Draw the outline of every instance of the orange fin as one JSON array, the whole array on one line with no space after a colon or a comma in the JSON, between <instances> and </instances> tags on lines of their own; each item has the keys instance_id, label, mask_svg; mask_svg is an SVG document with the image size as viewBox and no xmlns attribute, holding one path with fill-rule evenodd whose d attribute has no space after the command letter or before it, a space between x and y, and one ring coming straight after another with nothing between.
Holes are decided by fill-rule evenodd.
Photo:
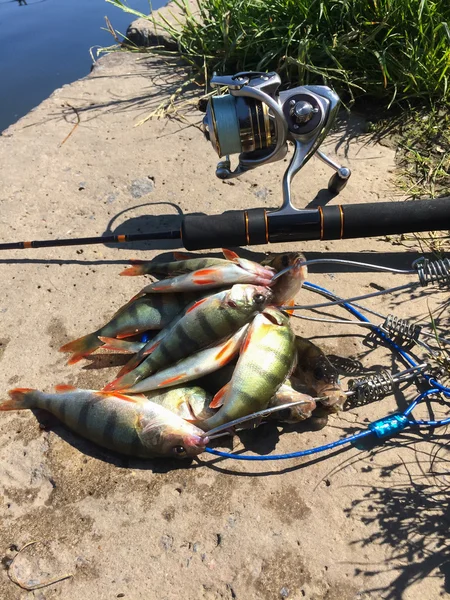
<instances>
[{"instance_id":1,"label":"orange fin","mask_svg":"<svg viewBox=\"0 0 450 600\"><path fill-rule=\"evenodd\" d=\"M59 351L73 353L73 355L68 362L69 365L74 364L90 354L103 345L95 333L91 333L62 346Z\"/></svg>"},{"instance_id":2,"label":"orange fin","mask_svg":"<svg viewBox=\"0 0 450 600\"><path fill-rule=\"evenodd\" d=\"M222 406L223 404L224 397L229 388L230 384L228 383L227 383L218 391L211 402L209 406L211 408L218 408Z\"/></svg>"},{"instance_id":3,"label":"orange fin","mask_svg":"<svg viewBox=\"0 0 450 600\"><path fill-rule=\"evenodd\" d=\"M237 253L231 250L222 248L222 251L226 259L230 261L234 262L238 261L240 257L239 256Z\"/></svg>"},{"instance_id":4,"label":"orange fin","mask_svg":"<svg viewBox=\"0 0 450 600\"><path fill-rule=\"evenodd\" d=\"M211 269L203 269L193 272L193 282L199 285L212 284L218 282L218 278L213 276L219 272L216 267Z\"/></svg>"},{"instance_id":5,"label":"orange fin","mask_svg":"<svg viewBox=\"0 0 450 600\"><path fill-rule=\"evenodd\" d=\"M106 385L101 391L102 393L107 392L114 392L117 390L124 389L120 387L120 382L122 378L123 377L119 376L118 377Z\"/></svg>"},{"instance_id":6,"label":"orange fin","mask_svg":"<svg viewBox=\"0 0 450 600\"><path fill-rule=\"evenodd\" d=\"M194 304L187 309L185 314L188 314L207 300L207 298L202 298L194 303Z\"/></svg>"},{"instance_id":7,"label":"orange fin","mask_svg":"<svg viewBox=\"0 0 450 600\"><path fill-rule=\"evenodd\" d=\"M136 397L132 397L121 393L117 391L108 391L102 390L95 393L103 397L113 397L126 401L134 403L138 403L138 398Z\"/></svg>"},{"instance_id":8,"label":"orange fin","mask_svg":"<svg viewBox=\"0 0 450 600\"><path fill-rule=\"evenodd\" d=\"M143 295L154 292L164 292L169 291L173 288L172 287L171 285L160 285L156 284L158 285L152 285L148 287L148 289Z\"/></svg>"},{"instance_id":9,"label":"orange fin","mask_svg":"<svg viewBox=\"0 0 450 600\"><path fill-rule=\"evenodd\" d=\"M146 274L145 272L145 268L143 264L136 264L134 265L126 268L118 275L123 276L137 276Z\"/></svg>"},{"instance_id":10,"label":"orange fin","mask_svg":"<svg viewBox=\"0 0 450 600\"><path fill-rule=\"evenodd\" d=\"M169 385L178 381L186 376L186 373L181 373L181 374L174 376L165 380L158 385L158 387L165 386L169 386Z\"/></svg>"},{"instance_id":11,"label":"orange fin","mask_svg":"<svg viewBox=\"0 0 450 600\"><path fill-rule=\"evenodd\" d=\"M129 360L119 371L117 374L117 378L121 378L121 377L135 369L140 363L144 359L140 360L141 356L137 358L137 355L136 355Z\"/></svg>"},{"instance_id":12,"label":"orange fin","mask_svg":"<svg viewBox=\"0 0 450 600\"><path fill-rule=\"evenodd\" d=\"M177 261L182 261L192 259L193 257L192 255L188 253L175 251L174 253L173 251L173 258Z\"/></svg>"},{"instance_id":13,"label":"orange fin","mask_svg":"<svg viewBox=\"0 0 450 600\"><path fill-rule=\"evenodd\" d=\"M55 385L55 391L58 393L62 393L70 391L75 391L77 388L75 386L68 384L59 384Z\"/></svg>"},{"instance_id":14,"label":"orange fin","mask_svg":"<svg viewBox=\"0 0 450 600\"><path fill-rule=\"evenodd\" d=\"M99 339L105 344L102 346L102 350L107 350L114 351L117 353L130 354L139 350L136 350L137 346L143 347L141 346L143 345L137 342L135 347L134 342L128 342L112 338L107 337L99 336Z\"/></svg>"},{"instance_id":15,"label":"orange fin","mask_svg":"<svg viewBox=\"0 0 450 600\"><path fill-rule=\"evenodd\" d=\"M215 361L216 361L221 365L219 366L224 366L233 356L235 354L236 350L233 353L232 349L234 345L234 340L230 339L221 349L215 357Z\"/></svg>"},{"instance_id":16,"label":"orange fin","mask_svg":"<svg viewBox=\"0 0 450 600\"><path fill-rule=\"evenodd\" d=\"M9 391L10 399L0 402L0 411L18 410L25 409L33 407L33 402L31 398L30 400L29 394L36 391L30 388L16 388Z\"/></svg>"},{"instance_id":17,"label":"orange fin","mask_svg":"<svg viewBox=\"0 0 450 600\"><path fill-rule=\"evenodd\" d=\"M284 303L286 307L287 306L294 306L295 304L295 300L293 299L290 300ZM290 315L294 314L295 311L293 310L285 309L285 312Z\"/></svg>"},{"instance_id":18,"label":"orange fin","mask_svg":"<svg viewBox=\"0 0 450 600\"><path fill-rule=\"evenodd\" d=\"M134 336L142 332L138 330L136 330L132 332L125 332L117 334L117 339L123 339L125 338Z\"/></svg>"},{"instance_id":19,"label":"orange fin","mask_svg":"<svg viewBox=\"0 0 450 600\"><path fill-rule=\"evenodd\" d=\"M160 345L161 341L156 341L153 345L145 350L142 354L142 356L147 356L149 355Z\"/></svg>"}]
</instances>

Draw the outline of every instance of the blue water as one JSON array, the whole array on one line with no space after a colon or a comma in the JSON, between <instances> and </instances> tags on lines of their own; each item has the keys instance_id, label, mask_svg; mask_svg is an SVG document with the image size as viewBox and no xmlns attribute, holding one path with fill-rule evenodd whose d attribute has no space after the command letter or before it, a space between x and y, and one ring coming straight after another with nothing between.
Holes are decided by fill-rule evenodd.
<instances>
[{"instance_id":1,"label":"blue water","mask_svg":"<svg viewBox=\"0 0 450 600\"><path fill-rule=\"evenodd\" d=\"M92 46L108 46L114 43L112 36L102 29L105 25L105 14L109 18L114 28L124 34L130 22L135 18L103 0L0 0L0 132L13 123L51 94L53 90L88 74L92 63L89 51ZM129 6L146 14L150 12L148 0L130 0ZM165 5L167 0L152 1L153 10Z\"/></svg>"}]
</instances>

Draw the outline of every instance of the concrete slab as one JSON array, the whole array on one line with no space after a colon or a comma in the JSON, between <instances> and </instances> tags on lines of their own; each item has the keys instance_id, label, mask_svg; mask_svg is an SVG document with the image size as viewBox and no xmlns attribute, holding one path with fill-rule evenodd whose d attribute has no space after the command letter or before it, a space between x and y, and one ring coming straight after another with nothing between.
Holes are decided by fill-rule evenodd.
<instances>
[{"instance_id":1,"label":"concrete slab","mask_svg":"<svg viewBox=\"0 0 450 600\"><path fill-rule=\"evenodd\" d=\"M8 579L6 570L0 571L0 597L9 600L28 598L167 600L274 600L279 598L321 600L436 598L448 590L447 562L449 549L443 520L446 503L432 493L447 481L432 476L446 452L442 435L421 438L411 433L370 451L350 450L327 457L271 463L242 463L201 456L197 463L128 460L92 446L49 419L42 430L34 414L25 412L0 415L0 549L5 564L23 544L35 540L44 543L25 550L16 561L21 578L38 580L73 572L73 578L28 594ZM155 58L121 53L103 58L90 76L59 90L0 137L0 240L100 235L110 230L120 233L172 226L183 212L201 211L212 213L235 208L279 205L280 180L287 163L274 164L225 184L213 176L217 157L195 126L201 115L193 112L186 121L164 120L133 126L178 89L185 69ZM3 252L0 257L0 394L17 385L49 390L58 382L97 389L116 373L118 360L100 355L71 368L57 351L61 344L96 328L143 285L142 280L117 276L131 257L150 258L168 250L167 244L139 245L128 248L100 246ZM395 153L363 137L358 119L351 119L326 140L324 147L353 169L352 179L338 200L343 203L398 199L392 182ZM246 437L246 444L256 453L292 451L326 443L366 426L368 422L404 405L414 392L409 390L381 402L349 409L319 432L298 432L264 428ZM350 327L297 321L297 331L316 340L329 353L362 361L364 367L402 368L386 350L365 346L365 331ZM340 256L407 268L416 255L379 238L353 241L297 244L309 257ZM318 267L311 270L310 280L344 295L360 294L412 280L403 276ZM430 289L424 294L413 291L366 302L381 313L427 319L428 310L445 302L449 296ZM330 200L324 190L331 172L313 158L293 183L298 206ZM242 254L260 256L263 248L249 248ZM448 328L448 312L442 312L439 321ZM313 301L313 295L302 291L301 300ZM285 243L275 250L293 248Z\"/></svg>"}]
</instances>

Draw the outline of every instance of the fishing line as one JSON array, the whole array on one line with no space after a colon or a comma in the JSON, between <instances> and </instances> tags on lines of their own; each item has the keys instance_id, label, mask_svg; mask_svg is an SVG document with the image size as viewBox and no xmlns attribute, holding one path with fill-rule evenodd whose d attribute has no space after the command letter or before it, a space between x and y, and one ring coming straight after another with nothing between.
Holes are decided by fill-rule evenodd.
<instances>
[{"instance_id":1,"label":"fishing line","mask_svg":"<svg viewBox=\"0 0 450 600\"><path fill-rule=\"evenodd\" d=\"M385 322L387 318L387 316L371 308L367 307L355 302L351 302L353 306L362 310L368 313L378 317ZM333 297L337 298L339 297L331 293L327 293L325 289L318 290L313 288L312 285L305 281L303 284L303 288L316 292L324 296L324 297L333 298ZM450 340L445 338L440 335L423 331L420 334L426 337L435 339L450 346ZM430 328L431 326L426 323L420 326ZM436 328L437 330L440 328Z\"/></svg>"},{"instance_id":2,"label":"fishing line","mask_svg":"<svg viewBox=\"0 0 450 600\"><path fill-rule=\"evenodd\" d=\"M320 259L313 259L299 262L298 260L295 265L289 266L275 274L272 279L272 282L291 270L303 266L308 266L314 264L327 263L347 265L370 269L376 271L383 271L398 274L417 274L416 269L407 270L397 269L380 265L369 263L353 261L346 259L318 258Z\"/></svg>"},{"instance_id":3,"label":"fishing line","mask_svg":"<svg viewBox=\"0 0 450 600\"><path fill-rule=\"evenodd\" d=\"M450 417L442 420L417 420L409 417L420 402L430 396L439 394L450 400L450 387L445 386L437 381L431 375L421 372L422 375L431 387L413 400L403 412L390 414L369 424L367 429L360 432L324 445L294 452L275 455L245 455L220 451L209 447L204 448L206 452L224 458L232 458L237 460L258 461L283 460L302 457L327 451L348 444L352 444L360 448L359 441L370 436L380 440L385 439L399 433L408 427L436 427L450 424ZM411 366L406 372L418 370L425 365L420 365L379 326L372 326L375 332ZM350 304L351 300L341 300L334 301L333 304L340 304L360 320L366 323L371 323L360 311ZM322 294L332 298L337 296L325 288L305 281L305 288ZM358 296L355 300L362 299ZM293 307L288 307L291 311Z\"/></svg>"}]
</instances>

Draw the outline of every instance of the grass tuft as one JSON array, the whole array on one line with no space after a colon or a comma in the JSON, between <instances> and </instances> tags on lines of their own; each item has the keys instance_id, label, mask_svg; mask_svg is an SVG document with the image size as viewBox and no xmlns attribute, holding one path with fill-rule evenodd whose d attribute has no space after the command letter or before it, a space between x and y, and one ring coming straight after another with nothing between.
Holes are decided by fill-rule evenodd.
<instances>
[{"instance_id":1,"label":"grass tuft","mask_svg":"<svg viewBox=\"0 0 450 600\"><path fill-rule=\"evenodd\" d=\"M450 98L450 2L446 0L198 0L195 11L187 0L173 0L176 11L171 21L163 17L146 16L133 9L123 0L107 0L125 11L148 19L164 30L177 42L180 53L202 78L214 72L227 73L245 70L277 70L286 84L304 84L323 83L331 85L350 102L361 96L373 98L387 106L407 100L418 100L448 102Z\"/></svg>"}]
</instances>

